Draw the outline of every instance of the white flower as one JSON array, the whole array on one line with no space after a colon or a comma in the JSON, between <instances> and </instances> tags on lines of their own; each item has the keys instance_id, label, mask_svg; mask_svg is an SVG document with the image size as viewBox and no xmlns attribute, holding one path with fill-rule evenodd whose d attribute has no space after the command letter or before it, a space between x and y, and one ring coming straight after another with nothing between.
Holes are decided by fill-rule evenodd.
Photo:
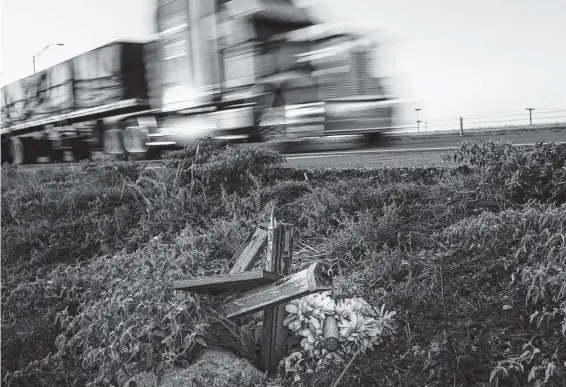
<instances>
[{"instance_id":1,"label":"white flower","mask_svg":"<svg viewBox=\"0 0 566 387\"><path fill-rule=\"evenodd\" d=\"M336 302L330 297L330 293L323 293L309 295L286 305L286 310L289 314L284 321L284 325L288 327L301 337L301 345L305 360L300 360L301 363L307 359L311 359L316 362L317 366L323 367L331 365L341 364L359 350L363 352L371 350L383 340L383 336L393 332L393 317L397 313L385 311L384 305L379 309L374 308L361 298L356 297ZM338 322L340 346L337 351L329 352L324 346L324 324L326 316L335 316ZM308 369L296 363L293 372L302 372Z\"/></svg>"}]
</instances>

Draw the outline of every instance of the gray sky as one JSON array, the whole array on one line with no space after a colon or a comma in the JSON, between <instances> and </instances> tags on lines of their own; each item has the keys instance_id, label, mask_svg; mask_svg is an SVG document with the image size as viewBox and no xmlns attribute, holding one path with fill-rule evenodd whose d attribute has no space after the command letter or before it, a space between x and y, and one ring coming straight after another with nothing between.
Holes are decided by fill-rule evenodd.
<instances>
[{"instance_id":1,"label":"gray sky","mask_svg":"<svg viewBox=\"0 0 566 387\"><path fill-rule=\"evenodd\" d=\"M343 21L374 30L377 38L384 43L378 53L379 61L377 68L380 74L391 77L396 93L403 98L416 98L420 102L407 105L403 120L415 120L414 107L422 108L421 119L429 122L430 128L461 116L493 115L518 113L529 119L525 107L535 107L535 117L566 117L566 112L543 113L543 111L566 110L566 0L301 0L300 4L309 4L317 15L327 21ZM39 70L114 40L125 39L148 39L153 32L154 0L2 0L2 45L1 49L2 85L32 74L32 56L49 43L60 42L65 46L51 48L37 61ZM498 118L476 118L476 122L493 121Z\"/></svg>"}]
</instances>

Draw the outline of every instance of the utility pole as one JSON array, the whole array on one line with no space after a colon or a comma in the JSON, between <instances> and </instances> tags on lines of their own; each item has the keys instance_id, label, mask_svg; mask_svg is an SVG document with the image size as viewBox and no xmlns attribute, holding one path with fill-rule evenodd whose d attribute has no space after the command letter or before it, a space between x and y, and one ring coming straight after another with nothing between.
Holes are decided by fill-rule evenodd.
<instances>
[{"instance_id":1,"label":"utility pole","mask_svg":"<svg viewBox=\"0 0 566 387\"><path fill-rule=\"evenodd\" d=\"M32 56L33 64L33 72L35 75L36 71L36 61L49 47L54 46L62 46L65 44L61 43L51 43L43 48L40 52Z\"/></svg>"},{"instance_id":2,"label":"utility pole","mask_svg":"<svg viewBox=\"0 0 566 387\"><path fill-rule=\"evenodd\" d=\"M417 113L417 131L420 132L420 122L421 122L419 118L419 114L422 109L418 108L415 109L415 110Z\"/></svg>"},{"instance_id":3,"label":"utility pole","mask_svg":"<svg viewBox=\"0 0 566 387\"><path fill-rule=\"evenodd\" d=\"M533 108L527 108L525 109L529 111L529 117L530 125L532 125L532 111L535 109Z\"/></svg>"}]
</instances>

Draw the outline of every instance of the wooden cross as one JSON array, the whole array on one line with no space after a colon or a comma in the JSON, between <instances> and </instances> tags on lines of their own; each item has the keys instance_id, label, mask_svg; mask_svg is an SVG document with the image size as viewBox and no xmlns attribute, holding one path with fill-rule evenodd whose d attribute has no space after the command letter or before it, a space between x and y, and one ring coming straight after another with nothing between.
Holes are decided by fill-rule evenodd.
<instances>
[{"instance_id":1,"label":"wooden cross","mask_svg":"<svg viewBox=\"0 0 566 387\"><path fill-rule=\"evenodd\" d=\"M286 355L288 328L282 324L286 314L285 303L309 294L332 289L332 281L322 263L318 262L312 264L306 269L291 275L293 252L293 224L277 223L272 209L269 225L259 225L249 235L246 240L230 261L227 273L219 275L173 281L173 289L212 294L240 290L244 292L234 300L228 302L219 307L219 313L227 319L263 311L263 329L261 355L262 367L270 373L275 372L280 361ZM267 245L263 269L251 270Z\"/></svg>"}]
</instances>

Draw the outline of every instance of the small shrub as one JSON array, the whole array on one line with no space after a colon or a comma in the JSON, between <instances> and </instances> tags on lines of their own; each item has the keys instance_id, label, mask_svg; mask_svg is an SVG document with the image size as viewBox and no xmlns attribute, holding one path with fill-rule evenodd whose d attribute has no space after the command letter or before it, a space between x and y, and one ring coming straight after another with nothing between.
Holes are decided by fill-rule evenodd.
<instances>
[{"instance_id":1,"label":"small shrub","mask_svg":"<svg viewBox=\"0 0 566 387\"><path fill-rule=\"evenodd\" d=\"M488 191L501 190L506 199L519 204L524 204L530 200L539 200L560 205L566 201L566 144L543 143L539 142L531 149L525 151L514 146L510 143L496 142L465 142L454 152L453 160L459 163L468 162L486 177L481 187Z\"/></svg>"},{"instance_id":2,"label":"small shrub","mask_svg":"<svg viewBox=\"0 0 566 387\"><path fill-rule=\"evenodd\" d=\"M45 372L55 375L86 370L88 385L100 383L116 383L120 370L129 373L144 369L158 371L176 364L188 364L192 348L198 343L206 346L210 309L198 299L182 292L175 294L168 284L168 279L182 274L184 265L191 264L184 259L176 258L176 246L164 246L155 241L139 252L99 258L86 265L77 265L73 267L57 267L43 284L48 294L64 294L75 299L78 304L72 310L68 307L57 314L54 322L62 330L55 341L56 352L40 361L32 363L23 371L16 372L13 376L16 380ZM204 262L200 259L192 262Z\"/></svg>"}]
</instances>

